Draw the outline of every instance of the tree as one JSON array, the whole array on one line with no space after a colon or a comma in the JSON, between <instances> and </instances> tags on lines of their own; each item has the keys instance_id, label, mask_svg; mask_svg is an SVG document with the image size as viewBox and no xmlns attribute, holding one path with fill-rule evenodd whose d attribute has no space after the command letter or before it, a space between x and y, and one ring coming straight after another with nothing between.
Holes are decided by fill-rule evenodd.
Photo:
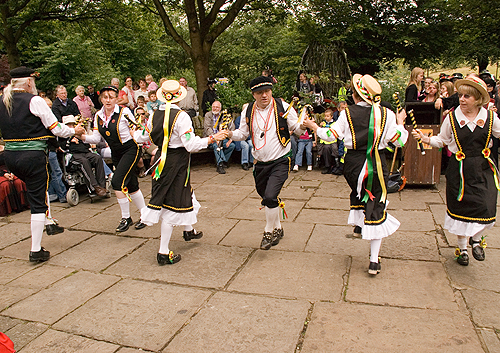
<instances>
[{"instance_id":1,"label":"tree","mask_svg":"<svg viewBox=\"0 0 500 353\"><path fill-rule=\"evenodd\" d=\"M107 14L107 7L102 5L104 0L65 0L61 1L43 0L0 0L0 37L7 55L9 64L11 69L20 66L21 62L18 44L25 33L26 29L34 23L38 21L49 21L53 20L72 21L76 21L104 16Z\"/></svg>"}]
</instances>

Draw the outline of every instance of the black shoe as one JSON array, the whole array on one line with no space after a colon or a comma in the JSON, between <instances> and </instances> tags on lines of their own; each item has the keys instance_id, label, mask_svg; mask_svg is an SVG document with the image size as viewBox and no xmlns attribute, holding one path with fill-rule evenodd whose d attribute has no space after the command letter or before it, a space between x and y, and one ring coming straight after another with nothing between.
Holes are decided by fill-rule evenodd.
<instances>
[{"instance_id":1,"label":"black shoe","mask_svg":"<svg viewBox=\"0 0 500 353\"><path fill-rule=\"evenodd\" d=\"M190 230L192 231L184 231L183 233L183 237L185 241L189 241L193 239L199 239L203 236L203 232L198 232L194 229Z\"/></svg>"},{"instance_id":2,"label":"black shoe","mask_svg":"<svg viewBox=\"0 0 500 353\"><path fill-rule=\"evenodd\" d=\"M368 268L368 273L371 275L378 275L376 274L380 273L381 269L380 259L379 258L379 262L370 262L369 269Z\"/></svg>"},{"instance_id":3,"label":"black shoe","mask_svg":"<svg viewBox=\"0 0 500 353\"><path fill-rule=\"evenodd\" d=\"M222 164L218 164L217 167L217 172L220 174L225 174L226 172Z\"/></svg>"},{"instance_id":4,"label":"black shoe","mask_svg":"<svg viewBox=\"0 0 500 353\"><path fill-rule=\"evenodd\" d=\"M116 227L116 232L124 232L128 230L130 226L133 222L131 218L131 217L127 218L122 218L117 228Z\"/></svg>"},{"instance_id":5,"label":"black shoe","mask_svg":"<svg viewBox=\"0 0 500 353\"><path fill-rule=\"evenodd\" d=\"M249 164L247 163L243 163L242 165L242 169L246 171L249 170Z\"/></svg>"},{"instance_id":6,"label":"black shoe","mask_svg":"<svg viewBox=\"0 0 500 353\"><path fill-rule=\"evenodd\" d=\"M41 247L41 250L37 252L31 252L30 250L29 257L29 261L32 262L43 262L49 260L50 256L50 252Z\"/></svg>"},{"instance_id":7,"label":"black shoe","mask_svg":"<svg viewBox=\"0 0 500 353\"><path fill-rule=\"evenodd\" d=\"M227 169L228 167L229 169L229 163L227 162L222 162L223 167Z\"/></svg>"},{"instance_id":8,"label":"black shoe","mask_svg":"<svg viewBox=\"0 0 500 353\"><path fill-rule=\"evenodd\" d=\"M457 257L456 259L458 264L462 265L463 266L468 266L469 264L469 257L467 251L468 250L461 250L457 249L455 255L456 253Z\"/></svg>"},{"instance_id":9,"label":"black shoe","mask_svg":"<svg viewBox=\"0 0 500 353\"><path fill-rule=\"evenodd\" d=\"M54 224L47 224L45 227L45 228L47 235L53 235L58 234L64 232L64 227Z\"/></svg>"},{"instance_id":10,"label":"black shoe","mask_svg":"<svg viewBox=\"0 0 500 353\"><path fill-rule=\"evenodd\" d=\"M353 232L353 237L357 238L361 238L362 236L362 231L361 227L357 226L355 226Z\"/></svg>"},{"instance_id":11,"label":"black shoe","mask_svg":"<svg viewBox=\"0 0 500 353\"><path fill-rule=\"evenodd\" d=\"M331 172L331 171L330 167L326 167L322 169L321 174L330 174Z\"/></svg>"},{"instance_id":12,"label":"black shoe","mask_svg":"<svg viewBox=\"0 0 500 353\"><path fill-rule=\"evenodd\" d=\"M160 266L161 266L169 264L174 264L180 261L181 259L181 255L177 254L174 254L173 251L170 251L168 255L158 253L157 256L157 261Z\"/></svg>"},{"instance_id":13,"label":"black shoe","mask_svg":"<svg viewBox=\"0 0 500 353\"><path fill-rule=\"evenodd\" d=\"M473 241L473 239L474 238L470 237L469 244L471 245L472 249L472 253L474 258L478 261L484 261L485 259L485 253L484 248L480 245L481 241ZM480 244L478 245L474 246L476 245L474 244Z\"/></svg>"},{"instance_id":14,"label":"black shoe","mask_svg":"<svg viewBox=\"0 0 500 353\"><path fill-rule=\"evenodd\" d=\"M273 240L273 233L269 232L264 232L262 241L261 242L260 249L264 250L268 250L271 248ZM279 240L278 241L279 243Z\"/></svg>"},{"instance_id":15,"label":"black shoe","mask_svg":"<svg viewBox=\"0 0 500 353\"><path fill-rule=\"evenodd\" d=\"M271 245L274 246L278 244L281 239L284 235L284 233L283 228L277 229L276 227L273 231L272 240Z\"/></svg>"},{"instance_id":16,"label":"black shoe","mask_svg":"<svg viewBox=\"0 0 500 353\"><path fill-rule=\"evenodd\" d=\"M140 220L134 224L136 225L134 226L136 230L140 230L146 227L147 225Z\"/></svg>"}]
</instances>

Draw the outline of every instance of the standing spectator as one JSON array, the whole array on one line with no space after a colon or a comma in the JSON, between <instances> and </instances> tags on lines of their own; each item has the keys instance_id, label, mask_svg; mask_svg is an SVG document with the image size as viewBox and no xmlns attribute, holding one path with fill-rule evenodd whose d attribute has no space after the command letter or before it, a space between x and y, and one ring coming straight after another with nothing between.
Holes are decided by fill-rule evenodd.
<instances>
[{"instance_id":1,"label":"standing spectator","mask_svg":"<svg viewBox=\"0 0 500 353\"><path fill-rule=\"evenodd\" d=\"M422 88L421 83L423 79L424 75L424 70L416 66L411 72L411 73L408 85L406 89L405 98L405 102L418 102L419 93Z\"/></svg>"},{"instance_id":2,"label":"standing spectator","mask_svg":"<svg viewBox=\"0 0 500 353\"><path fill-rule=\"evenodd\" d=\"M208 145L208 148L213 150L216 158L217 170L218 174L225 174L225 168L227 168L229 159L236 145L231 141L233 140L227 138L222 141L220 148L215 142ZM212 110L205 115L204 122L204 137L208 137L217 134L221 130L220 125L223 117L221 113L221 109L222 107L220 102L216 100L212 105ZM232 122L226 130L234 130L234 125Z\"/></svg>"},{"instance_id":3,"label":"standing spectator","mask_svg":"<svg viewBox=\"0 0 500 353\"><path fill-rule=\"evenodd\" d=\"M50 169L50 179L48 191L49 195L51 201L58 199L62 203L67 203L66 194L67 190L62 180L62 176L63 174L58 159L57 151L61 149L57 141L51 141L48 145L49 155L48 153ZM65 87L59 84L56 89L56 98L53 103L52 110L58 121L62 123L62 117L68 115L78 115L80 112L77 105L74 101L67 98L67 91Z\"/></svg>"},{"instance_id":4,"label":"standing spectator","mask_svg":"<svg viewBox=\"0 0 500 353\"><path fill-rule=\"evenodd\" d=\"M146 102L149 100L148 95L147 84L145 79L144 78L140 78L139 81L139 89L135 91L134 90L134 94L136 102L138 101L138 97L143 96Z\"/></svg>"},{"instance_id":5,"label":"standing spectator","mask_svg":"<svg viewBox=\"0 0 500 353\"><path fill-rule=\"evenodd\" d=\"M154 111L158 110L160 105L163 103L157 98L157 96L156 91L150 91L148 94L149 101L147 102L146 107L149 116L152 116L154 113Z\"/></svg>"},{"instance_id":6,"label":"standing spectator","mask_svg":"<svg viewBox=\"0 0 500 353\"><path fill-rule=\"evenodd\" d=\"M129 75L125 80L125 85L122 89L127 95L128 101L128 105L129 109L133 111L135 109L136 105L135 95L133 89L133 80Z\"/></svg>"},{"instance_id":7,"label":"standing spectator","mask_svg":"<svg viewBox=\"0 0 500 353\"><path fill-rule=\"evenodd\" d=\"M440 83L440 97L443 98L447 98L451 96L455 93L454 86L450 81L444 81Z\"/></svg>"},{"instance_id":8,"label":"standing spectator","mask_svg":"<svg viewBox=\"0 0 500 353\"><path fill-rule=\"evenodd\" d=\"M91 84L90 83L87 87L89 93L89 97L92 101L94 105L95 109L99 110L102 106L101 102L99 100L99 92L96 92L93 85Z\"/></svg>"},{"instance_id":9,"label":"standing spectator","mask_svg":"<svg viewBox=\"0 0 500 353\"><path fill-rule=\"evenodd\" d=\"M300 166L302 166L303 157L304 149L306 154L307 170L310 171L312 170L312 148L313 146L312 135L310 135L310 131L306 131L304 134L299 137L298 142L297 152L295 160L295 165L293 169L294 173L298 171Z\"/></svg>"},{"instance_id":10,"label":"standing spectator","mask_svg":"<svg viewBox=\"0 0 500 353\"><path fill-rule=\"evenodd\" d=\"M80 85L76 87L75 92L78 95L72 99L77 105L80 112L80 115L85 118L90 119L92 118L92 109L90 108L94 108L94 104L90 98L91 97L85 96L85 88Z\"/></svg>"},{"instance_id":11,"label":"standing spectator","mask_svg":"<svg viewBox=\"0 0 500 353\"><path fill-rule=\"evenodd\" d=\"M428 83L426 88L425 89L425 95L423 98L422 102L435 102L438 97L439 99L440 93L440 86L438 82L433 80L429 83Z\"/></svg>"},{"instance_id":12,"label":"standing spectator","mask_svg":"<svg viewBox=\"0 0 500 353\"><path fill-rule=\"evenodd\" d=\"M209 107L211 107L214 101L216 101L218 97L217 92L215 88L215 84L217 83L217 80L213 79L208 79L207 85L208 85L207 89L203 92L202 103L201 107L203 114L204 117L208 111Z\"/></svg>"},{"instance_id":13,"label":"standing spectator","mask_svg":"<svg viewBox=\"0 0 500 353\"><path fill-rule=\"evenodd\" d=\"M127 107L129 103L128 96L126 92L122 90L119 89L119 79L117 78L113 78L111 81L111 85L117 88L119 91L117 104L121 107Z\"/></svg>"},{"instance_id":14,"label":"standing spectator","mask_svg":"<svg viewBox=\"0 0 500 353\"><path fill-rule=\"evenodd\" d=\"M147 90L150 91L157 91L159 87L154 81L152 75L148 74L145 78L146 82L148 85Z\"/></svg>"},{"instance_id":15,"label":"standing spectator","mask_svg":"<svg viewBox=\"0 0 500 353\"><path fill-rule=\"evenodd\" d=\"M185 99L181 100L178 104L178 105L182 110L186 111L191 118L195 117L197 115L198 107L198 101L197 96L195 90L187 85L187 80L183 77L182 76L179 80L180 85L187 89L187 95Z\"/></svg>"}]
</instances>

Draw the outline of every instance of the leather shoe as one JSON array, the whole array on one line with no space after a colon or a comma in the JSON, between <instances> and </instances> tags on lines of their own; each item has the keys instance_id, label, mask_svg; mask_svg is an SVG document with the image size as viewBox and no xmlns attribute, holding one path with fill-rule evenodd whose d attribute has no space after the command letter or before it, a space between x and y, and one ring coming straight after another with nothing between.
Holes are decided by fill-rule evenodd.
<instances>
[{"instance_id":1,"label":"leather shoe","mask_svg":"<svg viewBox=\"0 0 500 353\"><path fill-rule=\"evenodd\" d=\"M140 230L146 227L147 225L140 220L134 224L136 225L134 226L136 230Z\"/></svg>"},{"instance_id":2,"label":"leather shoe","mask_svg":"<svg viewBox=\"0 0 500 353\"><path fill-rule=\"evenodd\" d=\"M472 248L472 253L474 258L478 261L484 261L485 259L485 253L484 248L480 245L476 245L475 247L475 244L480 244L480 241L473 241L473 239L471 236L469 242Z\"/></svg>"},{"instance_id":3,"label":"leather shoe","mask_svg":"<svg viewBox=\"0 0 500 353\"><path fill-rule=\"evenodd\" d=\"M203 232L198 232L194 229L190 230L192 231L184 231L183 233L183 237L185 241L189 241L193 239L199 239L203 236Z\"/></svg>"},{"instance_id":4,"label":"leather shoe","mask_svg":"<svg viewBox=\"0 0 500 353\"><path fill-rule=\"evenodd\" d=\"M227 169L228 167L229 169L229 163L227 162L222 162L223 167Z\"/></svg>"},{"instance_id":5,"label":"leather shoe","mask_svg":"<svg viewBox=\"0 0 500 353\"><path fill-rule=\"evenodd\" d=\"M174 264L180 261L181 259L181 255L177 254L174 254L173 251L170 251L168 255L158 253L157 256L157 261L160 266L161 266L169 264Z\"/></svg>"},{"instance_id":6,"label":"leather shoe","mask_svg":"<svg viewBox=\"0 0 500 353\"><path fill-rule=\"evenodd\" d=\"M218 164L217 167L217 172L220 174L225 174L226 172L222 164Z\"/></svg>"},{"instance_id":7,"label":"leather shoe","mask_svg":"<svg viewBox=\"0 0 500 353\"><path fill-rule=\"evenodd\" d=\"M64 227L54 224L47 224L45 227L45 228L47 235L53 235L58 234L64 232Z\"/></svg>"},{"instance_id":8,"label":"leather shoe","mask_svg":"<svg viewBox=\"0 0 500 353\"><path fill-rule=\"evenodd\" d=\"M269 232L264 232L262 241L261 242L260 249L264 250L268 250L271 248L273 240L273 233ZM278 241L279 243L279 240Z\"/></svg>"},{"instance_id":9,"label":"leather shoe","mask_svg":"<svg viewBox=\"0 0 500 353\"><path fill-rule=\"evenodd\" d=\"M129 229L130 226L133 222L131 218L131 217L127 218L122 218L117 228L116 227L116 232L124 232Z\"/></svg>"},{"instance_id":10,"label":"leather shoe","mask_svg":"<svg viewBox=\"0 0 500 353\"><path fill-rule=\"evenodd\" d=\"M362 236L362 231L361 227L357 226L355 226L353 232L353 237L356 238L361 238Z\"/></svg>"},{"instance_id":11,"label":"leather shoe","mask_svg":"<svg viewBox=\"0 0 500 353\"><path fill-rule=\"evenodd\" d=\"M284 235L284 231L283 228L278 228L280 229L275 228L273 231L272 240L271 245L274 246L278 244L281 239Z\"/></svg>"},{"instance_id":12,"label":"leather shoe","mask_svg":"<svg viewBox=\"0 0 500 353\"><path fill-rule=\"evenodd\" d=\"M50 252L41 247L41 250L37 252L31 252L30 250L29 257L29 261L32 262L43 262L49 260L50 256Z\"/></svg>"},{"instance_id":13,"label":"leather shoe","mask_svg":"<svg viewBox=\"0 0 500 353\"><path fill-rule=\"evenodd\" d=\"M468 266L469 264L469 257L467 251L461 251L459 256L457 258L457 263L463 266Z\"/></svg>"},{"instance_id":14,"label":"leather shoe","mask_svg":"<svg viewBox=\"0 0 500 353\"><path fill-rule=\"evenodd\" d=\"M248 163L243 163L242 165L242 169L246 171L249 170L249 167Z\"/></svg>"},{"instance_id":15,"label":"leather shoe","mask_svg":"<svg viewBox=\"0 0 500 353\"><path fill-rule=\"evenodd\" d=\"M369 269L368 268L368 273L372 275L376 275L381 272L381 268L380 259L379 262L370 262Z\"/></svg>"},{"instance_id":16,"label":"leather shoe","mask_svg":"<svg viewBox=\"0 0 500 353\"><path fill-rule=\"evenodd\" d=\"M98 197L105 197L107 193L106 189L102 187L97 185L98 186L94 186L95 192Z\"/></svg>"}]
</instances>

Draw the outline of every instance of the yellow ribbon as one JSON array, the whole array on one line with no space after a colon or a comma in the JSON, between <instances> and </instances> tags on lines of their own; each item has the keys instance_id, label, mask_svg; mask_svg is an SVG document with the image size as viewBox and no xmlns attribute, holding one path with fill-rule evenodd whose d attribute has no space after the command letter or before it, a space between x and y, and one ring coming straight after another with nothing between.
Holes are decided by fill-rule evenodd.
<instances>
[{"instance_id":1,"label":"yellow ribbon","mask_svg":"<svg viewBox=\"0 0 500 353\"><path fill-rule=\"evenodd\" d=\"M171 104L168 100L165 105L164 118L163 126L164 136L161 153L160 161L155 171L153 178L157 181L160 177L165 164L169 141L169 133L168 129L169 125L170 109Z\"/></svg>"},{"instance_id":2,"label":"yellow ribbon","mask_svg":"<svg viewBox=\"0 0 500 353\"><path fill-rule=\"evenodd\" d=\"M378 144L374 145L375 152L375 156L377 172L379 180L380 185L382 189L382 193L381 195L380 202L384 203L386 201L387 193L383 172L383 169L378 148ZM373 104L374 108L374 112L376 125L376 136L380 139L382 133L381 128L382 117L381 119L381 110L379 101L376 100Z\"/></svg>"}]
</instances>

